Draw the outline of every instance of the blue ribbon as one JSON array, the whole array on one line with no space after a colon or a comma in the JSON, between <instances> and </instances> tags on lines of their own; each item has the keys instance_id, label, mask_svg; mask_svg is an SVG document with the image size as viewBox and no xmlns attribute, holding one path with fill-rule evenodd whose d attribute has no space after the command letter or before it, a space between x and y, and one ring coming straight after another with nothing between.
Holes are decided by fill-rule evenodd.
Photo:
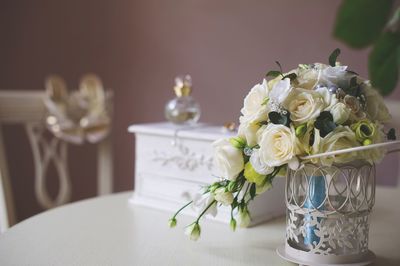
<instances>
[{"instance_id":1,"label":"blue ribbon","mask_svg":"<svg viewBox=\"0 0 400 266\"><path fill-rule=\"evenodd\" d=\"M323 206L319 207L324 201L326 193L325 182L325 178L322 176L312 176L308 178L309 188L308 197L304 205L305 208L323 210ZM308 245L312 245L314 242L318 243L320 239L314 232L315 226L307 226L306 230L306 234L304 238L304 244ZM305 214L304 218L306 223L311 220L311 214ZM321 218L318 218L319 223Z\"/></svg>"}]
</instances>

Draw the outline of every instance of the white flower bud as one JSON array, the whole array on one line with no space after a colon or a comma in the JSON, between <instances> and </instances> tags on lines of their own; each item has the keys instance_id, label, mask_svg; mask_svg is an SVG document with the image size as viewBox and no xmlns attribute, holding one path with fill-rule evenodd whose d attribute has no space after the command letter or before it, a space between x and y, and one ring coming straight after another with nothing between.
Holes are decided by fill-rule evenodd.
<instances>
[{"instance_id":1,"label":"white flower bud","mask_svg":"<svg viewBox=\"0 0 400 266\"><path fill-rule=\"evenodd\" d=\"M189 235L190 240L197 241L200 237L201 233L201 229L199 224L196 222L190 225L186 228L185 233L188 237Z\"/></svg>"},{"instance_id":2,"label":"white flower bud","mask_svg":"<svg viewBox=\"0 0 400 266\"><path fill-rule=\"evenodd\" d=\"M227 191L226 191L225 187L222 187L215 190L215 200L216 200L220 203L226 206L228 206L232 204L233 200L233 195L231 192Z\"/></svg>"}]
</instances>

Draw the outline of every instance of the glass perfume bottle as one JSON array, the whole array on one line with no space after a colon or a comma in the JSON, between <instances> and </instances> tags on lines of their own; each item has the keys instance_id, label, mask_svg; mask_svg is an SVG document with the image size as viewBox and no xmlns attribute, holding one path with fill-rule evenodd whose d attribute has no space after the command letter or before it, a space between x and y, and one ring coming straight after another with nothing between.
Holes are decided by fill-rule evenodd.
<instances>
[{"instance_id":1,"label":"glass perfume bottle","mask_svg":"<svg viewBox=\"0 0 400 266\"><path fill-rule=\"evenodd\" d=\"M196 123L200 117L200 108L199 104L195 101L191 95L192 87L192 81L190 75L184 76L179 76L175 78L175 84L174 89L176 97L167 103L165 109L165 115L167 120L175 124L187 124L191 125Z\"/></svg>"}]
</instances>

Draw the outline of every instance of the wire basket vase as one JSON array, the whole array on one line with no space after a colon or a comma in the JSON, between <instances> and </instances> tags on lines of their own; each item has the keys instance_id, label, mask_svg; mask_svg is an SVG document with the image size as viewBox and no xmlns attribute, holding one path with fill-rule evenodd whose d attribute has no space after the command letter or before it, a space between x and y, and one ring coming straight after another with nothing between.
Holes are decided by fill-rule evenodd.
<instances>
[{"instance_id":1,"label":"wire basket vase","mask_svg":"<svg viewBox=\"0 0 400 266\"><path fill-rule=\"evenodd\" d=\"M300 169L288 171L286 182L285 197L287 209L286 242L283 247L278 248L278 253L286 259L296 263L307 265L366 265L372 262L375 255L368 249L369 219L375 200L375 165L360 161L355 161L347 164L327 166L317 165L309 163Z\"/></svg>"}]
</instances>

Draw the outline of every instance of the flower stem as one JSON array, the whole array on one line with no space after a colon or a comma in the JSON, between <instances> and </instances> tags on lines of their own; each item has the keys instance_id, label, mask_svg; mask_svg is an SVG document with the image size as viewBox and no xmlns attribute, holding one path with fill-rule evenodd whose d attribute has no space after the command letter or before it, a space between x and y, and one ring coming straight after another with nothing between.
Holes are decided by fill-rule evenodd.
<instances>
[{"instance_id":1,"label":"flower stem","mask_svg":"<svg viewBox=\"0 0 400 266\"><path fill-rule=\"evenodd\" d=\"M173 216L172 219L173 219L184 209L188 206L193 203L193 200L192 200L186 204L179 209Z\"/></svg>"},{"instance_id":2,"label":"flower stem","mask_svg":"<svg viewBox=\"0 0 400 266\"><path fill-rule=\"evenodd\" d=\"M195 222L196 223L198 223L200 219L207 211L215 202L216 204L216 200L213 200L203 211L198 217Z\"/></svg>"},{"instance_id":3,"label":"flower stem","mask_svg":"<svg viewBox=\"0 0 400 266\"><path fill-rule=\"evenodd\" d=\"M250 183L247 183L247 186L242 198L242 201L244 201L247 193L250 186Z\"/></svg>"},{"instance_id":4,"label":"flower stem","mask_svg":"<svg viewBox=\"0 0 400 266\"><path fill-rule=\"evenodd\" d=\"M236 195L234 199L234 201L237 200L240 193L243 187L245 182L243 178L241 181L240 179L240 182L238 190L236 191Z\"/></svg>"}]
</instances>

